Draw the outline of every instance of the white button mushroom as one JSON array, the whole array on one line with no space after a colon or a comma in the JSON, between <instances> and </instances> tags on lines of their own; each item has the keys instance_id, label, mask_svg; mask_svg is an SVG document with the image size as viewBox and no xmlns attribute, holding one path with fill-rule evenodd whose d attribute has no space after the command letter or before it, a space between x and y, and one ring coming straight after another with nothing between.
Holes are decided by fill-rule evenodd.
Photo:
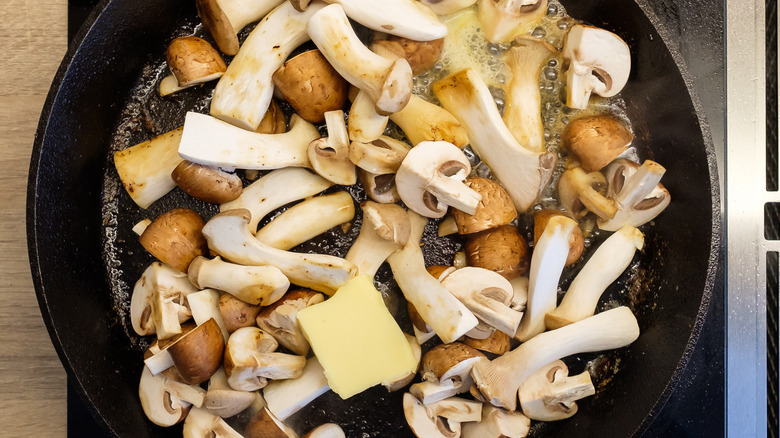
<instances>
[{"instance_id":1,"label":"white button mushroom","mask_svg":"<svg viewBox=\"0 0 780 438\"><path fill-rule=\"evenodd\" d=\"M559 359L542 367L529 376L521 385L518 391L518 396L523 414L533 420L544 421L555 421L569 418L578 412L576 401L596 393L589 372L586 370L575 376L569 376L569 370L565 363Z\"/></svg>"},{"instance_id":2,"label":"white button mushroom","mask_svg":"<svg viewBox=\"0 0 780 438\"><path fill-rule=\"evenodd\" d=\"M275 352L279 343L270 335L255 327L243 327L232 333L225 348L224 363L224 368L230 387L236 390L253 391L265 387L270 379L287 379L300 377L306 363L306 357Z\"/></svg>"},{"instance_id":3,"label":"white button mushroom","mask_svg":"<svg viewBox=\"0 0 780 438\"><path fill-rule=\"evenodd\" d=\"M358 167L370 173L377 174L389 174L397 172L397 171L410 149L410 146L404 142L387 136L381 136L369 142L352 141L350 145L349 159Z\"/></svg>"},{"instance_id":4,"label":"white button mushroom","mask_svg":"<svg viewBox=\"0 0 780 438\"><path fill-rule=\"evenodd\" d=\"M428 41L443 38L447 33L447 28L429 8L414 0L395 0L390 2L385 0L325 0L329 3L339 4L344 10L348 17L373 30L403 37L418 41Z\"/></svg>"},{"instance_id":5,"label":"white button mushroom","mask_svg":"<svg viewBox=\"0 0 780 438\"><path fill-rule=\"evenodd\" d=\"M204 401L206 391L197 386L184 384L167 378L161 375L155 376L144 366L140 379L138 392L142 408L147 417L151 421L158 426L169 427L183 420L190 410L191 405L201 406Z\"/></svg>"},{"instance_id":6,"label":"white button mushroom","mask_svg":"<svg viewBox=\"0 0 780 438\"><path fill-rule=\"evenodd\" d=\"M637 163L628 160L620 159L609 165L605 171L605 176L609 184L607 195L618 203L618 211L612 219L606 220L599 217L598 224L600 229L608 231L615 231L626 225L638 227L652 220L668 206L671 200L670 194L660 181L665 172L665 168L652 160L645 160L641 166Z\"/></svg>"}]
</instances>

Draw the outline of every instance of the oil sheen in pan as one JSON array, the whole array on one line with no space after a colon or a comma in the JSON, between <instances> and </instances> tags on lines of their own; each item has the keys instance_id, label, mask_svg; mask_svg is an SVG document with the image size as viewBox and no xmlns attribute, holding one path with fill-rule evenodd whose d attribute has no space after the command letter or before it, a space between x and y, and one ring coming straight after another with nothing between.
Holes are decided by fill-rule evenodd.
<instances>
[{"instance_id":1,"label":"oil sheen in pan","mask_svg":"<svg viewBox=\"0 0 780 438\"><path fill-rule=\"evenodd\" d=\"M133 286L143 271L155 259L140 245L131 228L144 218L152 219L173 208L189 207L207 219L218 212L218 207L193 199L176 188L145 211L136 206L125 192L113 166L113 153L180 126L187 111L207 113L214 83L161 98L157 91L158 82L168 73L164 59L165 41L160 44L159 53L151 54L135 86L122 104L123 110L108 149L103 184L103 256L111 292L116 321L127 335L127 344L116 348L127 348L141 354L148 346L149 340L135 334L129 321L129 304ZM336 421L352 436L402 435L409 432L405 428L400 391L389 395L383 387L373 388L346 401L329 392L287 421L299 431L305 431L323 422ZM499 107L503 108L503 86L509 75L499 59L508 46L489 44L483 39L473 12L465 12L446 20L451 34L459 36L459 47L467 47L468 51L446 47L441 61L430 71L415 78L415 93L435 101L429 88L433 82L453 72L471 65L479 68L489 85ZM653 273L663 261L664 245L651 226L644 226L645 250L607 292L597 311L628 304L641 322L649 316L654 299ZM580 112L564 106L565 96L559 59L552 59L543 70L540 79L543 103L542 114L546 129L545 136L548 149L559 151L560 132L569 119L582 115L608 112L628 122L622 99L592 99L590 108ZM574 374L588 367L598 390L607 385L619 368L621 352L607 352L603 354L585 354L566 360ZM326 253L343 257L358 234L361 221L358 213L349 228L336 227L315 240L299 246L296 251ZM462 242L458 237L438 238L436 232L438 221L430 221L425 231L423 248L427 264L451 264L455 252L461 250ZM547 16L532 33L560 49L566 29L577 22L568 16L560 3L551 0ZM377 283L387 305L403 330L412 332L405 303L388 267L384 265L377 274ZM178 28L168 39L191 34L209 39L197 18L193 17ZM553 181L535 209L557 205L552 188L566 161L562 157ZM581 259L577 264L564 270L560 287L562 293L585 262ZM532 244L532 220L527 215L516 223L528 241ZM468 150L476 175L490 177L489 170ZM367 198L361 187L347 187L357 204ZM600 243L606 237L596 231L585 239L586 247ZM647 156L650 152L629 149L629 157ZM262 225L290 206L286 206L266 217ZM247 419L240 417L230 420L240 428ZM399 137L404 135L390 124L389 134ZM533 436L542 432L543 424L535 423ZM434 345L434 340L423 345L424 352ZM250 30L246 29L241 36L246 37ZM282 104L289 116L290 108ZM331 188L328 193L341 189Z\"/></svg>"}]
</instances>

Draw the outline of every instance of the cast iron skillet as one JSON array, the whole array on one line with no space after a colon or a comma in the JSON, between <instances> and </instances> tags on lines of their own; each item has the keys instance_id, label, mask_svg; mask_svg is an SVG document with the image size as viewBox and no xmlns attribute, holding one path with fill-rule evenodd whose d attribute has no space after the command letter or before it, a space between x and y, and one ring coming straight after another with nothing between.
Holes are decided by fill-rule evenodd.
<instances>
[{"instance_id":1,"label":"cast iron skillet","mask_svg":"<svg viewBox=\"0 0 780 438\"><path fill-rule=\"evenodd\" d=\"M91 24L83 28L59 69L42 114L32 157L28 190L28 242L31 267L40 307L56 350L84 401L109 432L121 436L178 436L181 428L161 429L146 420L137 398L141 344L126 331L112 294L124 266L103 251L117 217L105 212L103 195L104 177L112 168L109 151L123 110L136 89L144 67L162 58L166 43L185 27L197 24L192 0L148 0L137 2L115 0L101 2ZM647 232L646 247L632 280L624 278L612 294L630 303L639 318L642 334L633 345L599 359L599 394L580 404L580 412L570 420L537 426L534 431L545 436L629 436L644 431L666 401L687 362L701 328L715 280L720 234L720 208L713 150L677 55L671 52L647 15L648 6L624 0L594 0L586 2L563 1L570 15L617 32L631 45L634 66L629 84L622 93L637 136L635 142L645 158L653 158L668 168L664 183L673 195L673 203ZM319 399L318 404L294 421L304 430L329 419L343 424L351 436L408 436L400 409L400 394L387 396L377 388L355 398L347 409L332 393ZM596 356L584 356L579 360L580 366ZM145 126L150 132L164 127ZM139 266L128 266L133 275Z\"/></svg>"}]
</instances>

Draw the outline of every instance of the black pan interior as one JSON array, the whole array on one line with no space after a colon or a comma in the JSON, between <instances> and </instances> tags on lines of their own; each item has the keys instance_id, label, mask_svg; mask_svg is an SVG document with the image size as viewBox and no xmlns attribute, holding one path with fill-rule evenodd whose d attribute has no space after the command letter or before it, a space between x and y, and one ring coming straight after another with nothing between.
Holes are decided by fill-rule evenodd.
<instances>
[{"instance_id":1,"label":"black pan interior","mask_svg":"<svg viewBox=\"0 0 780 438\"><path fill-rule=\"evenodd\" d=\"M117 281L131 282L142 265L130 266L103 254L106 240L124 240L123 236L111 236L117 218L103 208L104 175L113 167L108 157L121 118L147 67L160 61L168 40L197 25L193 1L149 0L142 3L116 0L102 3L103 11L83 36L82 45L71 48L57 76L43 112L32 158L28 196L28 235L31 266L41 309L56 349L83 398L111 433L121 436L177 436L181 429L160 429L146 420L137 398L141 343L127 334L112 294ZM618 289L629 297L640 320L643 335L628 348L598 359L604 376L598 396L580 403L580 412L570 420L536 427L537 433L552 436L629 436L644 429L668 396L698 334L714 278L720 226L717 186L712 152L682 72L643 9L632 1L600 0L586 2L563 2L570 15L618 32L631 45L634 67L629 85L622 94L637 137L635 142L645 158L653 158L668 168L664 183L673 195L672 204L648 231L645 253L639 257L634 279ZM354 432L366 432L370 436L403 436L411 433L403 426L399 395L387 397L376 388L353 400L356 407L337 418ZM329 405L338 403L338 397L328 395L300 422L303 430L329 417ZM139 124L138 136L175 127ZM163 108L160 114L138 114L144 120L166 120ZM177 201L173 193L159 208ZM582 364L596 356L582 357ZM337 253L344 244L334 243Z\"/></svg>"}]
</instances>

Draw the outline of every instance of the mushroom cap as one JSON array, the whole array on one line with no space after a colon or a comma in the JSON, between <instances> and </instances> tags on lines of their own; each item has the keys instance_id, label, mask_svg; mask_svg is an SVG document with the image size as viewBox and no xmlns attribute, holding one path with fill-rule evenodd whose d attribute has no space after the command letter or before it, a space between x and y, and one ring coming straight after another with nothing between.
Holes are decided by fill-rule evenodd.
<instances>
[{"instance_id":1,"label":"mushroom cap","mask_svg":"<svg viewBox=\"0 0 780 438\"><path fill-rule=\"evenodd\" d=\"M489 179L480 177L469 177L464 181L465 185L483 196L477 207L475 214L471 215L453 208L452 214L455 219L460 234L469 234L508 224L517 217L517 211L509 195L501 185Z\"/></svg>"},{"instance_id":2,"label":"mushroom cap","mask_svg":"<svg viewBox=\"0 0 780 438\"><path fill-rule=\"evenodd\" d=\"M171 395L170 391L165 388L166 378L160 375L156 376L152 375L148 368L144 366L139 383L139 397L142 408L147 417L151 421L158 426L167 427L171 426L180 422L186 417L191 407L190 403L181 400Z\"/></svg>"},{"instance_id":3,"label":"mushroom cap","mask_svg":"<svg viewBox=\"0 0 780 438\"><path fill-rule=\"evenodd\" d=\"M510 350L511 346L511 337L505 333L499 330L494 330L486 339L477 339L466 336L463 341L465 344L478 350L487 352L498 355L502 355Z\"/></svg>"},{"instance_id":4,"label":"mushroom cap","mask_svg":"<svg viewBox=\"0 0 780 438\"><path fill-rule=\"evenodd\" d=\"M185 87L219 78L226 71L226 65L218 52L206 41L200 38L192 36L175 38L169 45L166 52L166 60L168 66L175 77L180 87Z\"/></svg>"},{"instance_id":5,"label":"mushroom cap","mask_svg":"<svg viewBox=\"0 0 780 438\"><path fill-rule=\"evenodd\" d=\"M325 58L319 50L314 49L300 54L288 60L273 74L272 79L278 90L299 116L312 123L322 123L325 119L324 112L342 109L347 99L348 85L347 81L341 77Z\"/></svg>"},{"instance_id":6,"label":"mushroom cap","mask_svg":"<svg viewBox=\"0 0 780 438\"><path fill-rule=\"evenodd\" d=\"M609 184L607 195L610 199L614 199L620 206L614 218L607 220L599 217L598 224L600 229L608 231L616 231L626 224L638 227L652 220L668 206L671 200L670 194L660 181L666 170L661 165L651 160L647 160L641 165L629 160L617 159L605 169L605 177Z\"/></svg>"},{"instance_id":7,"label":"mushroom cap","mask_svg":"<svg viewBox=\"0 0 780 438\"><path fill-rule=\"evenodd\" d=\"M305 307L325 301L323 294L309 289L300 288L288 291L283 297L271 305L263 307L256 318L257 326L269 333L283 346L296 354L305 356L311 347L298 326L297 319L297 312Z\"/></svg>"},{"instance_id":8,"label":"mushroom cap","mask_svg":"<svg viewBox=\"0 0 780 438\"><path fill-rule=\"evenodd\" d=\"M198 14L204 26L215 41L220 50L227 55L235 55L239 49L239 43L237 35L237 30L233 28L228 17L219 5L219 0L196 0L196 6Z\"/></svg>"},{"instance_id":9,"label":"mushroom cap","mask_svg":"<svg viewBox=\"0 0 780 438\"><path fill-rule=\"evenodd\" d=\"M232 333L242 327L249 327L255 325L255 319L261 308L259 305L252 305L241 300L228 293L224 293L220 296L219 303L219 308L226 326L227 333Z\"/></svg>"},{"instance_id":10,"label":"mushroom cap","mask_svg":"<svg viewBox=\"0 0 780 438\"><path fill-rule=\"evenodd\" d=\"M209 379L219 368L222 363L224 348L224 340L221 329L215 320L211 318L182 337L167 348L174 362L174 366L181 377L183 383L192 384L199 384Z\"/></svg>"},{"instance_id":11,"label":"mushroom cap","mask_svg":"<svg viewBox=\"0 0 780 438\"><path fill-rule=\"evenodd\" d=\"M440 344L434 347L425 354L422 359L420 371L423 380L431 381L437 383L452 377L456 377L456 375L451 375L458 364L471 359L475 360L481 357L485 357L483 353L465 344L457 342L446 344Z\"/></svg>"},{"instance_id":12,"label":"mushroom cap","mask_svg":"<svg viewBox=\"0 0 780 438\"><path fill-rule=\"evenodd\" d=\"M265 407L251 419L246 428L244 434L245 438L290 438L297 437L294 431L279 420Z\"/></svg>"},{"instance_id":13,"label":"mushroom cap","mask_svg":"<svg viewBox=\"0 0 780 438\"><path fill-rule=\"evenodd\" d=\"M373 201L384 204L391 204L400 201L400 197L398 193L395 179L396 175L395 173L382 174L380 175L368 172L362 169L358 169L358 177L368 197Z\"/></svg>"},{"instance_id":14,"label":"mushroom cap","mask_svg":"<svg viewBox=\"0 0 780 438\"><path fill-rule=\"evenodd\" d=\"M406 210L395 204L383 204L370 201L365 201L360 205L363 212L363 226L370 226L373 231L382 239L396 243L402 246L408 242L411 232L411 225Z\"/></svg>"},{"instance_id":15,"label":"mushroom cap","mask_svg":"<svg viewBox=\"0 0 780 438\"><path fill-rule=\"evenodd\" d=\"M566 262L566 266L569 266L575 263L581 256L584 250L584 240L582 230L577 226L569 238L570 247ZM534 213L534 244L536 245L544 230L550 218L560 215L565 216L565 214L559 211L550 209L544 209Z\"/></svg>"},{"instance_id":16,"label":"mushroom cap","mask_svg":"<svg viewBox=\"0 0 780 438\"><path fill-rule=\"evenodd\" d=\"M455 431L450 428L448 422L440 417L435 416L431 417L422 402L416 397L410 393L403 394L403 405L404 415L410 428L418 438L456 438L460 436L459 430Z\"/></svg>"},{"instance_id":17,"label":"mushroom cap","mask_svg":"<svg viewBox=\"0 0 780 438\"><path fill-rule=\"evenodd\" d=\"M579 160L583 169L587 172L599 171L627 149L633 140L633 135L620 121L609 115L596 115L578 118L569 123L562 134L562 141L565 147L575 155Z\"/></svg>"},{"instance_id":18,"label":"mushroom cap","mask_svg":"<svg viewBox=\"0 0 780 438\"><path fill-rule=\"evenodd\" d=\"M202 232L205 222L199 214L189 209L173 209L157 217L144 231L138 240L142 246L154 256L164 263L182 272L186 272L191 261L198 256L206 254L207 247L205 238Z\"/></svg>"},{"instance_id":19,"label":"mushroom cap","mask_svg":"<svg viewBox=\"0 0 780 438\"><path fill-rule=\"evenodd\" d=\"M209 389L206 394L203 406L212 413L223 418L228 418L238 414L250 406L255 400L257 396L257 392L237 391L230 389Z\"/></svg>"},{"instance_id":20,"label":"mushroom cap","mask_svg":"<svg viewBox=\"0 0 780 438\"><path fill-rule=\"evenodd\" d=\"M469 236L465 248L467 259L469 266L476 266L495 271L510 280L527 272L530 265L531 254L526 240L513 225L504 225L493 229L483 231Z\"/></svg>"},{"instance_id":21,"label":"mushroom cap","mask_svg":"<svg viewBox=\"0 0 780 438\"><path fill-rule=\"evenodd\" d=\"M381 56L388 57L397 57L406 59L412 70L413 75L418 75L431 69L439 60L443 46L444 39L442 38L429 41L417 41L394 35L390 35L387 40L381 40L375 41L371 44L370 49Z\"/></svg>"},{"instance_id":22,"label":"mushroom cap","mask_svg":"<svg viewBox=\"0 0 780 438\"><path fill-rule=\"evenodd\" d=\"M190 162L186 160L180 163L172 172L171 177L180 188L189 195L208 203L220 204L234 200L240 196L243 188L241 179L234 173L229 173L217 168Z\"/></svg>"},{"instance_id":23,"label":"mushroom cap","mask_svg":"<svg viewBox=\"0 0 780 438\"><path fill-rule=\"evenodd\" d=\"M255 132L266 134L279 134L287 131L287 123L283 112L276 99L272 99L268 109Z\"/></svg>"}]
</instances>

